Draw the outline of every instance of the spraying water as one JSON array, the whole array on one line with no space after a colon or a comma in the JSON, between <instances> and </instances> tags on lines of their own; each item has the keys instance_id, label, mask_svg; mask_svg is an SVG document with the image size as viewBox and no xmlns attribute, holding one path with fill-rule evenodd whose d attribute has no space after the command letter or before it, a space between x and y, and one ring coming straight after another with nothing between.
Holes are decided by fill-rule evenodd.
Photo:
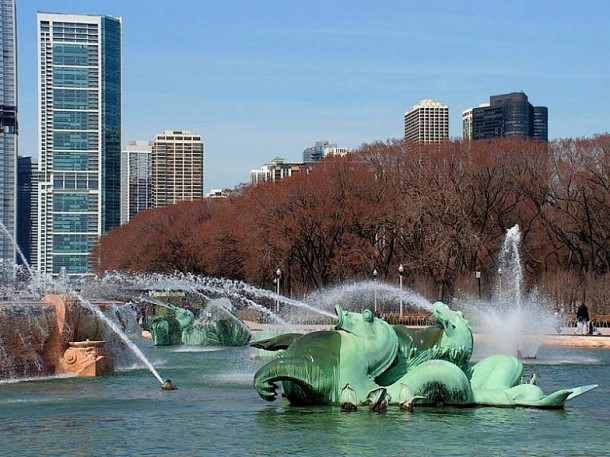
<instances>
[{"instance_id":1,"label":"spraying water","mask_svg":"<svg viewBox=\"0 0 610 457\"><path fill-rule=\"evenodd\" d=\"M498 300L503 307L513 307L520 311L522 303L522 267L519 249L521 240L521 235L518 224L506 231L506 233L499 259L498 280Z\"/></svg>"},{"instance_id":2,"label":"spraying water","mask_svg":"<svg viewBox=\"0 0 610 457\"><path fill-rule=\"evenodd\" d=\"M0 221L0 229L9 240L16 250L23 264L26 268L30 276L33 280L35 277L34 271L33 271L22 252L15 239L11 234L4 224Z\"/></svg>"},{"instance_id":3,"label":"spraying water","mask_svg":"<svg viewBox=\"0 0 610 457\"><path fill-rule=\"evenodd\" d=\"M78 299L76 301L90 310L110 328L115 332L115 333L163 385L164 381L150 362L136 345L129 339L118 325L107 317L100 309L75 291L69 289L69 280L66 270L62 267L55 288ZM28 272L32 282L37 288L40 283L39 275L35 273L28 263L15 240L2 222L0 222L0 228L5 235L14 246Z\"/></svg>"},{"instance_id":4,"label":"spraying water","mask_svg":"<svg viewBox=\"0 0 610 457\"><path fill-rule=\"evenodd\" d=\"M546 333L552 332L554 321L551 317L550 309L544 298L534 289L528 294L523 293L523 267L520 255L521 234L518 224L507 230L499 256L494 297L489 301L471 299L461 305L467 310L467 314L475 331L486 336L485 350L490 353L503 353L526 358L534 358ZM478 345L477 349L482 350L484 345Z\"/></svg>"},{"instance_id":5,"label":"spraying water","mask_svg":"<svg viewBox=\"0 0 610 457\"><path fill-rule=\"evenodd\" d=\"M131 350L138 358L150 371L162 385L164 381L160 376L157 371L137 346L129 339L118 325L107 317L99 308L100 307L94 305L88 300L72 290L71 295L75 297L78 301L80 303L95 314L99 318L108 325Z\"/></svg>"}]
</instances>

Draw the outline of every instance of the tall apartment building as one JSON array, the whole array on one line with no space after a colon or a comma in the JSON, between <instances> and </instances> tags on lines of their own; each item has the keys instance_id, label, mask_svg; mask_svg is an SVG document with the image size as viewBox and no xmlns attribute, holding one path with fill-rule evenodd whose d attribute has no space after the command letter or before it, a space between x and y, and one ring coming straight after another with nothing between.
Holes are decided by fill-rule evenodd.
<instances>
[{"instance_id":1,"label":"tall apartment building","mask_svg":"<svg viewBox=\"0 0 610 457\"><path fill-rule=\"evenodd\" d=\"M106 16L38 13L39 119L39 196L37 268L41 273L57 275L63 266L69 275L85 275L91 273L96 263L90 254L99 237L120 223L121 95L121 60L122 46L120 18Z\"/></svg>"},{"instance_id":2,"label":"tall apartment building","mask_svg":"<svg viewBox=\"0 0 610 457\"><path fill-rule=\"evenodd\" d=\"M439 102L428 99L423 99L417 104L410 108L404 115L404 135L406 140L423 143L430 143L443 141L449 139L449 107Z\"/></svg>"},{"instance_id":3,"label":"tall apartment building","mask_svg":"<svg viewBox=\"0 0 610 457\"><path fill-rule=\"evenodd\" d=\"M337 144L331 144L327 141L316 141L313 147L306 148L303 152L303 162L305 163L318 162L327 157L336 156L344 156L354 151L352 150L354 149L342 147L337 147Z\"/></svg>"},{"instance_id":4,"label":"tall apartment building","mask_svg":"<svg viewBox=\"0 0 610 457\"><path fill-rule=\"evenodd\" d=\"M473 107L463 111L462 114L463 138L464 139L472 140L473 132Z\"/></svg>"},{"instance_id":5,"label":"tall apartment building","mask_svg":"<svg viewBox=\"0 0 610 457\"><path fill-rule=\"evenodd\" d=\"M548 141L548 108L542 106L534 107L529 101L525 93L521 92L491 96L489 103L463 112L462 119L463 123L464 139L489 139L510 136L518 136L526 138L533 138L544 141ZM469 125L469 136L467 136L467 122Z\"/></svg>"},{"instance_id":6,"label":"tall apartment building","mask_svg":"<svg viewBox=\"0 0 610 457\"><path fill-rule=\"evenodd\" d=\"M134 141L130 141L121 155L121 225L130 221L136 213L147 209L152 208L152 148L153 142L146 140L138 140Z\"/></svg>"},{"instance_id":7,"label":"tall apartment building","mask_svg":"<svg viewBox=\"0 0 610 457\"><path fill-rule=\"evenodd\" d=\"M253 184L266 181L276 182L280 180L294 175L300 173L309 173L314 165L311 163L305 163L287 162L282 158L278 157L263 165L260 169L255 169L250 171L250 183Z\"/></svg>"},{"instance_id":8,"label":"tall apartment building","mask_svg":"<svg viewBox=\"0 0 610 457\"><path fill-rule=\"evenodd\" d=\"M0 139L0 221L9 233L11 238L15 239L16 235L17 165L18 128L17 121L17 98L16 27L15 0L0 0ZM16 248L8 236L0 229L0 262L11 266L6 272L12 271L16 260Z\"/></svg>"},{"instance_id":9,"label":"tall apartment building","mask_svg":"<svg viewBox=\"0 0 610 457\"><path fill-rule=\"evenodd\" d=\"M38 229L39 219L39 206L38 202L39 194L40 171L37 162L33 161L31 163L31 172L30 177L31 181L30 185L31 191L30 215L31 225L29 237L30 237L30 247L28 259L30 266L38 266L38 249L37 251L39 231Z\"/></svg>"},{"instance_id":10,"label":"tall apartment building","mask_svg":"<svg viewBox=\"0 0 610 457\"><path fill-rule=\"evenodd\" d=\"M154 207L161 207L183 201L190 201L203 198L204 180L204 147L201 135L195 134L189 131L178 130L174 131L170 130L156 135L152 147L152 193Z\"/></svg>"}]
</instances>

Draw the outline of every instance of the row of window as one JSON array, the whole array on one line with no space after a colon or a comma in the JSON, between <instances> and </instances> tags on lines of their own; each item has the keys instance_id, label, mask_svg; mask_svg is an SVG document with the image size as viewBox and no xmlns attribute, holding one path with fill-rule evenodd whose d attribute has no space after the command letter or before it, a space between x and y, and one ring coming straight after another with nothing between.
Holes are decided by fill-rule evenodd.
<instances>
[{"instance_id":1,"label":"row of window","mask_svg":"<svg viewBox=\"0 0 610 457\"><path fill-rule=\"evenodd\" d=\"M98 190L98 178L97 174L66 173L59 173L55 172L53 179L53 188L56 190Z\"/></svg>"},{"instance_id":2,"label":"row of window","mask_svg":"<svg viewBox=\"0 0 610 457\"><path fill-rule=\"evenodd\" d=\"M98 208L98 195L87 193L53 193L53 211L58 212L95 212Z\"/></svg>"},{"instance_id":3,"label":"row of window","mask_svg":"<svg viewBox=\"0 0 610 457\"><path fill-rule=\"evenodd\" d=\"M91 152L72 152L54 151L53 156L53 167L55 170L66 171L97 171L99 164L97 151Z\"/></svg>"},{"instance_id":4,"label":"row of window","mask_svg":"<svg viewBox=\"0 0 610 457\"><path fill-rule=\"evenodd\" d=\"M53 135L53 147L55 151L62 150L72 150L77 151L90 150L94 151L98 149L99 145L98 136L98 132L83 132L61 131L56 131Z\"/></svg>"},{"instance_id":5,"label":"row of window","mask_svg":"<svg viewBox=\"0 0 610 457\"><path fill-rule=\"evenodd\" d=\"M59 130L94 130L98 129L99 118L97 112L67 111L53 111L53 128Z\"/></svg>"},{"instance_id":6,"label":"row of window","mask_svg":"<svg viewBox=\"0 0 610 457\"><path fill-rule=\"evenodd\" d=\"M77 90L71 89L53 89L53 108L60 109L97 110L99 105L98 100L98 90L82 89Z\"/></svg>"},{"instance_id":7,"label":"row of window","mask_svg":"<svg viewBox=\"0 0 610 457\"><path fill-rule=\"evenodd\" d=\"M99 80L98 69L96 68L82 67L61 67L57 66L53 68L53 83L54 87L68 87L91 88L97 88Z\"/></svg>"},{"instance_id":8,"label":"row of window","mask_svg":"<svg viewBox=\"0 0 610 457\"><path fill-rule=\"evenodd\" d=\"M76 274L89 272L89 254L82 254L80 255L53 255L52 270L53 274L58 274L63 266L67 270L68 274Z\"/></svg>"},{"instance_id":9,"label":"row of window","mask_svg":"<svg viewBox=\"0 0 610 457\"><path fill-rule=\"evenodd\" d=\"M97 46L93 46L81 44L73 44L55 43L53 46L53 64L56 65L92 66L98 66L98 50Z\"/></svg>"},{"instance_id":10,"label":"row of window","mask_svg":"<svg viewBox=\"0 0 610 457\"><path fill-rule=\"evenodd\" d=\"M97 214L54 214L53 219L53 230L55 233L66 232L88 232L97 233L98 227L98 221Z\"/></svg>"}]
</instances>

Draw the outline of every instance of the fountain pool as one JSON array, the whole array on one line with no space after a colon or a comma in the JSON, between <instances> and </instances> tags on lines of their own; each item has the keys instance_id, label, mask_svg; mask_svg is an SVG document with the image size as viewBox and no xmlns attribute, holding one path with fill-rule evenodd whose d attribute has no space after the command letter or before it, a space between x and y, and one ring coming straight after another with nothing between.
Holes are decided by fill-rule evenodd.
<instances>
[{"instance_id":1,"label":"fountain pool","mask_svg":"<svg viewBox=\"0 0 610 457\"><path fill-rule=\"evenodd\" d=\"M0 441L5 455L34 456L46 455L61 456L135 455L142 456L178 455L183 456L217 455L228 456L340 455L351 456L390 455L486 456L493 455L561 456L597 456L607 454L610 388L605 384L573 400L562 410L483 408L416 407L414 413L405 413L395 407L382 414L369 412L365 407L353 413L342 413L339 407L292 407L284 400L271 403L262 401L252 386L253 374L264 362L253 358L253 349L245 347L216 348L204 347L151 347L147 351L152 364L178 385L178 391L166 392L151 386L151 375L145 368L116 372L114 376L95 378L52 378L0 382ZM524 361L526 372L536 372L540 385L549 390L610 379L610 351L605 349L561 348L542 346L536 360Z\"/></svg>"}]
</instances>

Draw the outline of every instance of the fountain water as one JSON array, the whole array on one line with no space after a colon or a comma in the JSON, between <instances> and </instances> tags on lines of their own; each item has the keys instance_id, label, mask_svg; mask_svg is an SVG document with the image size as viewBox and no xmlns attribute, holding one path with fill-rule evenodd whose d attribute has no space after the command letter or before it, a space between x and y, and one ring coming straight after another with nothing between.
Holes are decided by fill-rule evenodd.
<instances>
[{"instance_id":1,"label":"fountain water","mask_svg":"<svg viewBox=\"0 0 610 457\"><path fill-rule=\"evenodd\" d=\"M475 332L481 334L487 344L477 346L487 352L517 355L523 358L534 358L545 335L553 332L555 323L549 305L535 289L525 295L523 291L523 268L520 255L521 234L518 224L507 230L498 261L499 266L496 280L494 296L490 302L471 300L458 304L466 310Z\"/></svg>"},{"instance_id":2,"label":"fountain water","mask_svg":"<svg viewBox=\"0 0 610 457\"><path fill-rule=\"evenodd\" d=\"M134 342L129 339L119 325L102 312L100 308L74 290L70 288L69 279L63 267L56 281L50 282L52 289L63 294L67 297L72 297L74 303L79 303L90 311L119 337L122 341L131 351L151 372L163 385L163 380L159 375L157 371ZM48 337L57 341L50 346L59 345L63 336L57 335L53 336L53 332L57 330L54 326L58 324L45 316L44 330L41 330L35 346L40 345L33 355L29 355L25 359L19 354L20 360L25 360L26 365L21 368L22 373L48 374L52 368L44 366L50 364L54 366L58 351L63 350L58 347L54 350L50 360L45 360L44 349ZM0 228L4 234L15 247L21 259L29 274L31 287L28 289L43 292L40 287L41 283L39 275L30 266L16 242L4 225L0 221ZM24 341L23 334L31 332L30 324L25 323L28 327L28 332L13 332L23 323L17 322L18 326L10 329L22 343L13 353L30 354L32 344ZM31 301L27 307L22 303L18 303L13 307L3 307L5 312L23 314L23 310L35 308L48 310L48 307L38 306ZM8 367L14 357L9 357L6 353L6 344L1 344L1 349L5 354ZM63 315L66 311L64 300L60 300ZM34 361L35 369L27 364ZM70 332L75 332L75 329L64 329ZM25 313L32 315L31 310ZM10 370L5 375L11 375ZM43 316L48 315L45 310ZM11 339L15 343L15 336ZM57 306L55 313L59 312ZM37 323L42 322L37 318ZM60 331L64 331L63 327Z\"/></svg>"},{"instance_id":3,"label":"fountain water","mask_svg":"<svg viewBox=\"0 0 610 457\"><path fill-rule=\"evenodd\" d=\"M93 305L90 301L81 296L77 292L72 292L73 296L82 304L90 310L100 319L106 323L115 333L129 348L136 356L149 370L162 385L164 381L152 364L145 356L135 343L131 341L119 326L111 320L100 310L98 306Z\"/></svg>"},{"instance_id":4,"label":"fountain water","mask_svg":"<svg viewBox=\"0 0 610 457\"><path fill-rule=\"evenodd\" d=\"M34 272L27 261L16 241L10 232L4 224L0 221L0 229L3 233L8 239L10 243L14 246L19 256L27 270L31 278L34 278L35 276Z\"/></svg>"},{"instance_id":5,"label":"fountain water","mask_svg":"<svg viewBox=\"0 0 610 457\"><path fill-rule=\"evenodd\" d=\"M432 311L432 303L422 296L406 287L400 288L387 283L372 281L363 281L344 284L325 290L314 292L306 297L305 301L309 303L316 303L316 306L325 310L332 310L337 303L346 309L357 311L362 311L363 309L370 308L376 296L381 311L396 313L401 299L413 307L427 311Z\"/></svg>"}]
</instances>

